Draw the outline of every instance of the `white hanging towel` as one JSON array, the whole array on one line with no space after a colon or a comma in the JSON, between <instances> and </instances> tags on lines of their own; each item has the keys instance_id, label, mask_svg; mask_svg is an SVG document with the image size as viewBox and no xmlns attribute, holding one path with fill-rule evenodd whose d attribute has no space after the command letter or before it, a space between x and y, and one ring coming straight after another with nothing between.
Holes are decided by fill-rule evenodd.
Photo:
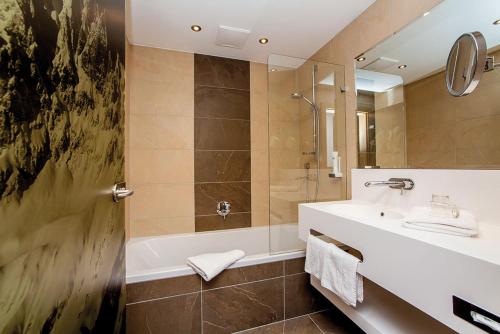
<instances>
[{"instance_id":1,"label":"white hanging towel","mask_svg":"<svg viewBox=\"0 0 500 334\"><path fill-rule=\"evenodd\" d=\"M475 236L478 232L477 223L474 216L469 212L465 210L460 210L460 214L458 218L448 217L437 217L433 215L430 207L415 207L410 212L406 220L402 225L407 228L422 230L433 232L469 237Z\"/></svg>"},{"instance_id":2,"label":"white hanging towel","mask_svg":"<svg viewBox=\"0 0 500 334\"><path fill-rule=\"evenodd\" d=\"M305 271L319 279L321 279L322 267L325 252L328 246L328 243L312 235L309 235L307 242L306 250Z\"/></svg>"},{"instance_id":3,"label":"white hanging towel","mask_svg":"<svg viewBox=\"0 0 500 334\"><path fill-rule=\"evenodd\" d=\"M333 244L328 244L324 257L322 265L321 286L331 291L337 295L347 304L355 307L357 302L363 302L363 283L362 276L357 273L357 268L360 261L359 259L341 249Z\"/></svg>"},{"instance_id":4,"label":"white hanging towel","mask_svg":"<svg viewBox=\"0 0 500 334\"><path fill-rule=\"evenodd\" d=\"M187 258L187 264L206 281L209 281L220 273L225 269L231 265L245 256L245 253L241 250L233 250L228 252L220 253L209 253Z\"/></svg>"}]
</instances>

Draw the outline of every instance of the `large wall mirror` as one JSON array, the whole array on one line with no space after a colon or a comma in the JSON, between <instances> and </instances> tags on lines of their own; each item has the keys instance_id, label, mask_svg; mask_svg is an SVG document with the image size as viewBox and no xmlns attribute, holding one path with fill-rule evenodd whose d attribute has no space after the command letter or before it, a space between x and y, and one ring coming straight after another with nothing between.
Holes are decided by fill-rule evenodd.
<instances>
[{"instance_id":1,"label":"large wall mirror","mask_svg":"<svg viewBox=\"0 0 500 334\"><path fill-rule=\"evenodd\" d=\"M358 168L435 168L500 169L500 69L482 73L481 80L474 91L466 96L454 97L448 91L445 78L445 68L449 54L455 42L462 34L477 31L481 32L486 41L488 56L494 56L500 62L500 0L446 0L401 31L356 58L357 115L358 131Z\"/></svg>"}]
</instances>

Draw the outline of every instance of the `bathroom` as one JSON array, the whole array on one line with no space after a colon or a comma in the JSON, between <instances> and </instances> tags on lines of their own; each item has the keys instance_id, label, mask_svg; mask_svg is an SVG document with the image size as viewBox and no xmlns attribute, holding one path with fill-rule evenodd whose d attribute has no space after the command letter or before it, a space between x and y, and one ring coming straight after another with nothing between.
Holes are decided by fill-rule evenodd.
<instances>
[{"instance_id":1,"label":"bathroom","mask_svg":"<svg viewBox=\"0 0 500 334\"><path fill-rule=\"evenodd\" d=\"M1 0L0 11L0 333L389 333L500 333L500 215L497 210L500 187L500 9L498 0L450 0L252 0L148 0Z\"/></svg>"}]
</instances>

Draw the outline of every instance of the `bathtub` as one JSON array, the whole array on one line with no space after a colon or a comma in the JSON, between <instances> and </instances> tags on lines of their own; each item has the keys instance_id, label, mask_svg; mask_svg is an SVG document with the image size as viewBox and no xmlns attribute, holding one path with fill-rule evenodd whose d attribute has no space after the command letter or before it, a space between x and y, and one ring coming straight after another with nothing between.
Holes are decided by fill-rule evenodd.
<instances>
[{"instance_id":1,"label":"bathtub","mask_svg":"<svg viewBox=\"0 0 500 334\"><path fill-rule=\"evenodd\" d=\"M298 239L298 224L285 224L279 225L219 231L184 234L136 238L131 238L126 244L126 283L132 283L194 274L193 270L185 264L188 257L204 253L228 251L234 249L241 249L246 253L246 257L233 264L231 268L239 267L303 257L305 255L303 242ZM277 250L281 253L273 253Z\"/></svg>"}]
</instances>

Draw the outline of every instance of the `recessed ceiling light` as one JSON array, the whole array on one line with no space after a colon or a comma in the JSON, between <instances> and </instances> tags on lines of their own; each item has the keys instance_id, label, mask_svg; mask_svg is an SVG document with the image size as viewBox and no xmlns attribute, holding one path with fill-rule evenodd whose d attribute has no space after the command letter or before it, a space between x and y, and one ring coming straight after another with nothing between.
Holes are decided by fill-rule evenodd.
<instances>
[{"instance_id":1,"label":"recessed ceiling light","mask_svg":"<svg viewBox=\"0 0 500 334\"><path fill-rule=\"evenodd\" d=\"M272 68L271 71L271 72L275 72L278 70L276 68Z\"/></svg>"},{"instance_id":2,"label":"recessed ceiling light","mask_svg":"<svg viewBox=\"0 0 500 334\"><path fill-rule=\"evenodd\" d=\"M424 17L430 14L430 11L428 11L423 14Z\"/></svg>"},{"instance_id":3,"label":"recessed ceiling light","mask_svg":"<svg viewBox=\"0 0 500 334\"><path fill-rule=\"evenodd\" d=\"M359 57L355 59L359 62L361 62L366 60L366 57L362 56Z\"/></svg>"},{"instance_id":4,"label":"recessed ceiling light","mask_svg":"<svg viewBox=\"0 0 500 334\"><path fill-rule=\"evenodd\" d=\"M397 67L400 69L404 69L408 67L406 66L408 65L404 64Z\"/></svg>"},{"instance_id":5,"label":"recessed ceiling light","mask_svg":"<svg viewBox=\"0 0 500 334\"><path fill-rule=\"evenodd\" d=\"M500 19L499 19L495 21L492 23L495 25L500 25Z\"/></svg>"},{"instance_id":6,"label":"recessed ceiling light","mask_svg":"<svg viewBox=\"0 0 500 334\"><path fill-rule=\"evenodd\" d=\"M191 28L192 31L195 32L200 32L202 30L201 26L197 25L192 25Z\"/></svg>"},{"instance_id":7,"label":"recessed ceiling light","mask_svg":"<svg viewBox=\"0 0 500 334\"><path fill-rule=\"evenodd\" d=\"M267 44L269 41L269 39L264 37L259 39L259 43L265 45L263 44Z\"/></svg>"}]
</instances>

